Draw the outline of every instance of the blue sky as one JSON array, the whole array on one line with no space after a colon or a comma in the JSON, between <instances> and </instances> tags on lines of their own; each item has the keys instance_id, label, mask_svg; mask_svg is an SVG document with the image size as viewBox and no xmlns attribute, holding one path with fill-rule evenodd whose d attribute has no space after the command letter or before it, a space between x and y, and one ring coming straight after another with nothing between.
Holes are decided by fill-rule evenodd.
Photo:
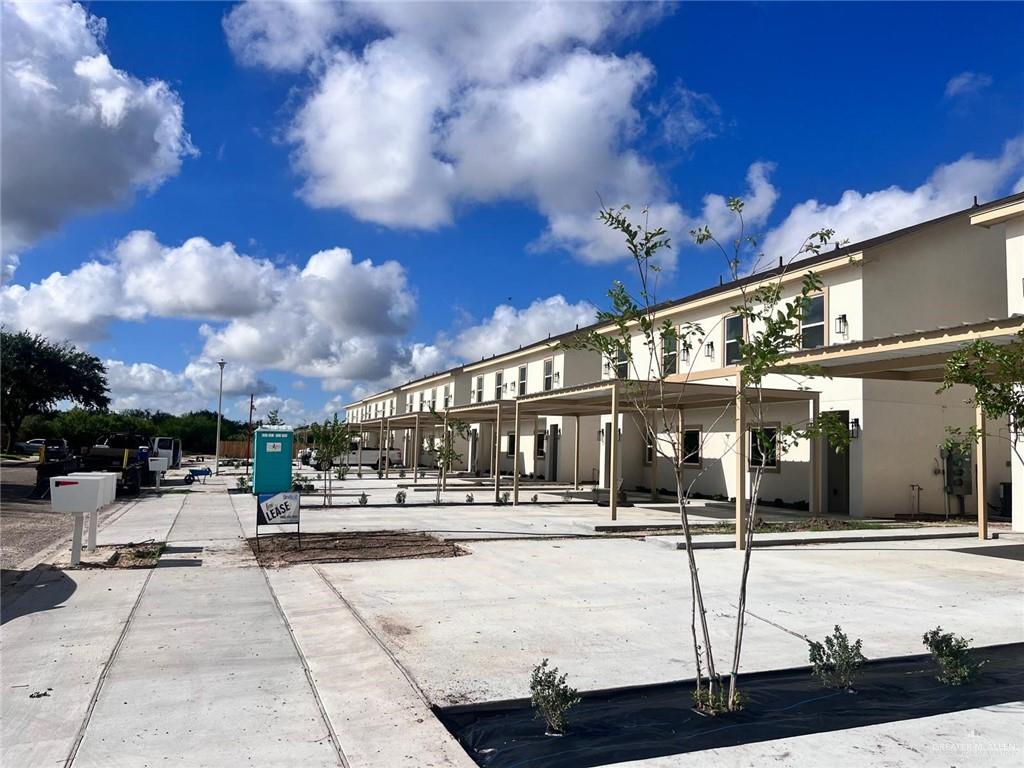
<instances>
[{"instance_id":1,"label":"blue sky","mask_svg":"<svg viewBox=\"0 0 1024 768\"><path fill-rule=\"evenodd\" d=\"M720 195L742 195L773 256L790 252L795 239L821 226L835 227L842 238L860 239L1020 189L1024 174L1024 74L1019 52L1024 10L1016 4L828 3L533 6L376 6L100 2L4 8L4 323L81 343L109 363L115 405L181 410L215 405L215 357L229 359L229 413L250 390L295 421L319 417L359 394L558 331L590 318L613 279L629 279L628 264L594 224L597 192L610 202L648 203L674 235L676 262L660 287L664 299L714 284L725 267L712 254L687 245L687 228L708 221L727 233Z\"/></svg>"}]
</instances>

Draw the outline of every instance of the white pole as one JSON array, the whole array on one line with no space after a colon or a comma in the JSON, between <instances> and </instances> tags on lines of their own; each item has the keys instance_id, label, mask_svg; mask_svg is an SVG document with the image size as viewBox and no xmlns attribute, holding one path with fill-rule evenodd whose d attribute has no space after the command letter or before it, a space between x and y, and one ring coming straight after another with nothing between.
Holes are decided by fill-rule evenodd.
<instances>
[{"instance_id":1,"label":"white pole","mask_svg":"<svg viewBox=\"0 0 1024 768\"><path fill-rule=\"evenodd\" d=\"M73 513L74 521L71 562L72 567L80 564L81 558L81 551L83 532L84 514L78 512Z\"/></svg>"},{"instance_id":2,"label":"white pole","mask_svg":"<svg viewBox=\"0 0 1024 768\"><path fill-rule=\"evenodd\" d=\"M226 363L222 357L218 362L220 370L220 379L218 401L215 454L215 474L219 476L219 456L221 429L222 401L223 389L223 379L224 367Z\"/></svg>"}]
</instances>

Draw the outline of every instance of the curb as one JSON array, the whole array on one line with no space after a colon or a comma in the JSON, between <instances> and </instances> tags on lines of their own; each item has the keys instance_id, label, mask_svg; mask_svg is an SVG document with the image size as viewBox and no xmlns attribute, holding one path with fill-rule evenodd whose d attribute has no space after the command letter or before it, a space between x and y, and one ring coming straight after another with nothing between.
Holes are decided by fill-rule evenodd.
<instances>
[{"instance_id":1,"label":"curb","mask_svg":"<svg viewBox=\"0 0 1024 768\"><path fill-rule=\"evenodd\" d=\"M977 538L975 531L970 533L939 533L915 535L902 534L896 535L884 535L828 537L813 536L794 539L754 540L754 548L760 548L784 546L796 546L837 543L857 543L888 542L966 538ZM693 549L735 549L735 541L700 541L698 535L693 542ZM664 548L675 550L685 550L685 544L681 542L660 540L656 537L646 537L645 542Z\"/></svg>"}]
</instances>

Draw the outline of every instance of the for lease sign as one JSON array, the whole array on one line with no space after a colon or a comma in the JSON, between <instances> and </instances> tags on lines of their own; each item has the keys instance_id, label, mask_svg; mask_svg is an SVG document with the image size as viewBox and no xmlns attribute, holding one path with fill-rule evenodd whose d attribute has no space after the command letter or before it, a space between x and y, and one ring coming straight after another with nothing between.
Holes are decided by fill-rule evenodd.
<instances>
[{"instance_id":1,"label":"for lease sign","mask_svg":"<svg viewBox=\"0 0 1024 768\"><path fill-rule=\"evenodd\" d=\"M299 493L288 492L273 494L259 494L257 499L258 503L257 512L257 525L299 524L300 511Z\"/></svg>"}]
</instances>

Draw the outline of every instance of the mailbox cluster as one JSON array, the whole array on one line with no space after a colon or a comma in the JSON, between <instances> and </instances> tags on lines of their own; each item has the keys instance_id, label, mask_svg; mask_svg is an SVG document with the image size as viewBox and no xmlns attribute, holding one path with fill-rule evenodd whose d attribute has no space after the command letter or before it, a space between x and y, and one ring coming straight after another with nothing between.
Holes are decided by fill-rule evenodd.
<instances>
[{"instance_id":1,"label":"mailbox cluster","mask_svg":"<svg viewBox=\"0 0 1024 768\"><path fill-rule=\"evenodd\" d=\"M85 514L90 515L88 549L95 552L96 544L98 513L100 509L113 502L116 494L118 474L111 472L77 472L67 475L50 478L51 508L53 512L70 513L74 518L71 565L79 565L81 558L81 551Z\"/></svg>"}]
</instances>

